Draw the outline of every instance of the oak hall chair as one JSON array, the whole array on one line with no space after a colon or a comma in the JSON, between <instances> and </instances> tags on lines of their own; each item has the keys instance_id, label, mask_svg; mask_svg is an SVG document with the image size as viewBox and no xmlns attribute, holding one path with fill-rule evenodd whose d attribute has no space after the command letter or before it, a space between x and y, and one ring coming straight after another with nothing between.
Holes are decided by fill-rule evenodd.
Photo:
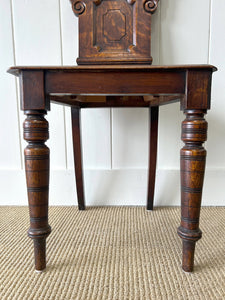
<instances>
[{"instance_id":1,"label":"oak hall chair","mask_svg":"<svg viewBox=\"0 0 225 300\"><path fill-rule=\"evenodd\" d=\"M64 67L36 67L18 66L10 68L9 72L20 77L21 101L21 108L27 117L24 123L24 139L29 143L25 150L25 165L30 217L30 227L27 234L34 240L35 262L35 270L42 271L46 266L46 239L51 231L48 221L49 163L49 149L45 144L49 137L48 128L48 123L44 116L50 109L50 102L71 106L73 137L74 156L78 204L80 210L85 209L80 134L80 112L81 108L112 107L145 107L149 110L150 122L149 134L150 138L147 209L153 209L157 149L158 123L158 106L179 101L186 117L182 124L182 132L181 137L184 143L180 153L181 187L181 223L178 229L178 234L183 240L183 270L189 272L193 271L195 244L200 239L202 234L199 228L199 221L206 156L206 152L203 145L207 138L207 123L204 117L210 107L212 73L217 69L210 65L152 66L151 47L151 22L152 14L156 11L159 0L70 0L75 15L79 17L79 56L77 60L78 66Z\"/></svg>"}]
</instances>

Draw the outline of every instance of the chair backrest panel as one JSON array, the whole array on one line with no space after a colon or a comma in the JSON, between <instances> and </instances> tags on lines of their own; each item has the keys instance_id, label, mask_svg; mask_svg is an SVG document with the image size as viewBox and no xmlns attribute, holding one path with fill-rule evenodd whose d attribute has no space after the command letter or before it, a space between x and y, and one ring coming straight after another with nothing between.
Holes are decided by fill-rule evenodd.
<instances>
[{"instance_id":1,"label":"chair backrest panel","mask_svg":"<svg viewBox=\"0 0 225 300\"><path fill-rule=\"evenodd\" d=\"M70 0L74 12L79 18L79 56L76 62L80 65L85 64L152 64L151 49L151 16L157 8L159 0L111 0Z\"/></svg>"}]
</instances>

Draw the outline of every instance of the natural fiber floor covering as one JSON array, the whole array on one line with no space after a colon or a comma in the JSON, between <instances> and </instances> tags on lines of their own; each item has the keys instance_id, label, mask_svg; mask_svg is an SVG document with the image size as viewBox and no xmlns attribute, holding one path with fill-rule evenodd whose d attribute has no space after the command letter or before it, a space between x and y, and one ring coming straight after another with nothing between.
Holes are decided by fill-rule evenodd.
<instances>
[{"instance_id":1,"label":"natural fiber floor covering","mask_svg":"<svg viewBox=\"0 0 225 300\"><path fill-rule=\"evenodd\" d=\"M157 208L152 212L148 212L142 207L95 207L79 212L76 207L50 207L49 222L52 226L53 230L47 241L47 250L48 266L45 272L38 274L34 271L33 262L33 244L26 234L28 226L28 209L24 207L0 207L1 258L0 263L0 299L14 299L18 300L37 299L82 299L86 300L135 299L225 299L225 208L203 208L201 214L201 228L203 232L203 238L197 243L195 259L195 270L193 274L184 273L181 269L181 241L176 232L180 219L180 208Z\"/></svg>"}]
</instances>

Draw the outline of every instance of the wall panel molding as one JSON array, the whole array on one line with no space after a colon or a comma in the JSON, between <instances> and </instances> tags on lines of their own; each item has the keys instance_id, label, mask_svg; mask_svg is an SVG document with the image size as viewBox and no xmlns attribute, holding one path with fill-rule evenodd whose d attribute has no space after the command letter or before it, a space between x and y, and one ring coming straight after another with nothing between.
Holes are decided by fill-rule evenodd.
<instances>
[{"instance_id":1,"label":"wall panel molding","mask_svg":"<svg viewBox=\"0 0 225 300\"><path fill-rule=\"evenodd\" d=\"M106 170L86 169L84 173L85 191L87 206L122 205L138 205L145 206L147 194L147 169L130 169ZM50 205L72 205L77 206L77 201L74 174L73 170L53 170L50 174L50 194L49 201ZM0 205L27 205L27 195L25 183L25 175L23 171L19 170L0 170L0 180L1 198ZM155 206L180 206L180 190L179 181L180 177L179 170L172 170L158 169L156 176ZM221 193L221 186L223 186L225 181L225 168L223 169L212 169L206 170L205 183L205 187L203 191L203 197L202 206L223 206L225 198L223 193Z\"/></svg>"}]
</instances>

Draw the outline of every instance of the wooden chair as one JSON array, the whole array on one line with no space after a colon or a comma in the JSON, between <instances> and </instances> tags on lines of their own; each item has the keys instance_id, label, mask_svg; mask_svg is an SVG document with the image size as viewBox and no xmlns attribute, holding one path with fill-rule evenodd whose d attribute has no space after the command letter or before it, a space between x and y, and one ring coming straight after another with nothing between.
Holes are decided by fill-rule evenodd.
<instances>
[{"instance_id":1,"label":"wooden chair","mask_svg":"<svg viewBox=\"0 0 225 300\"><path fill-rule=\"evenodd\" d=\"M48 130L48 123L44 116L50 109L50 101L71 106L72 118L75 169L79 210L85 209L82 167L80 127L80 108L105 107L145 107L149 109L150 121L150 150L147 209L153 209L157 147L158 123L158 106L180 101L181 107L186 116L182 124L182 133L181 137L185 145L181 150L181 223L178 229L178 234L183 240L183 270L189 272L193 271L195 244L201 237L199 222L206 155L203 145L207 138L207 123L204 116L210 108L211 86L212 73L217 69L210 65L151 66L152 61L150 44L151 40L151 18L158 5L158 0L70 0L74 12L79 18L79 57L77 61L79 66L63 67L36 67L18 66L10 68L8 72L20 77L21 97L21 108L27 116L24 125L24 138L28 143L25 152L25 163L28 197L30 213L30 227L27 234L34 240L35 260L35 269L42 272L46 265L46 239L51 231L48 221L49 161L49 148L44 144L49 137Z\"/></svg>"}]
</instances>

